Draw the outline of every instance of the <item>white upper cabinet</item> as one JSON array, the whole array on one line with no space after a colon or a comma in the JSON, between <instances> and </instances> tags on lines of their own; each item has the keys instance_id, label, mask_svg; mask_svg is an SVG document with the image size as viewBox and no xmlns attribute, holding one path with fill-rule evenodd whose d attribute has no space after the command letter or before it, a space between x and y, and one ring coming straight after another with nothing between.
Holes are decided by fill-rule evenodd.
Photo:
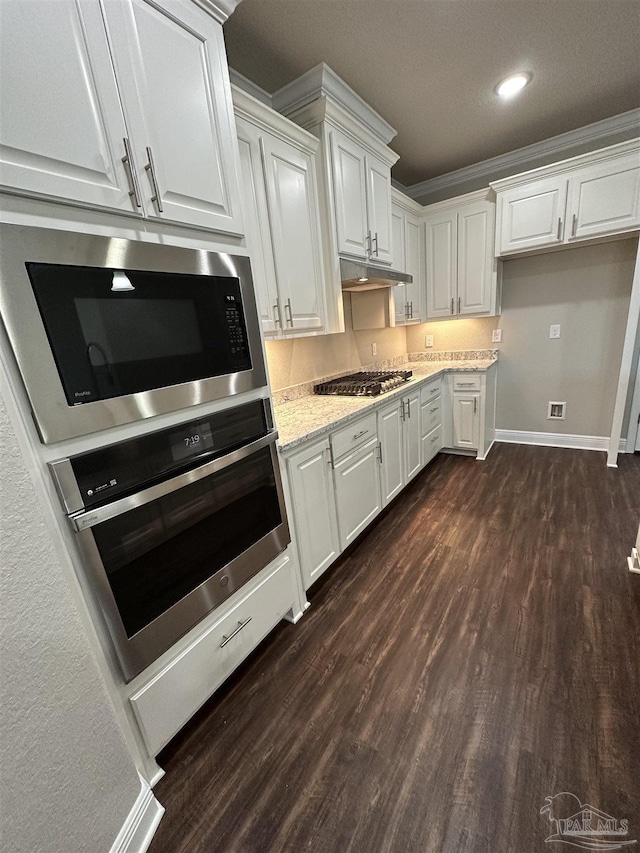
<instances>
[{"instance_id":1,"label":"white upper cabinet","mask_svg":"<svg viewBox=\"0 0 640 853\"><path fill-rule=\"evenodd\" d=\"M499 265L493 254L495 219L495 204L487 199L485 190L429 206L425 212L426 319L467 316L494 315L500 312Z\"/></svg>"},{"instance_id":2,"label":"white upper cabinet","mask_svg":"<svg viewBox=\"0 0 640 853\"><path fill-rule=\"evenodd\" d=\"M567 244L622 233L640 228L640 141L633 140L598 151L492 183L497 195L497 210L498 224L495 249L497 256Z\"/></svg>"},{"instance_id":3,"label":"white upper cabinet","mask_svg":"<svg viewBox=\"0 0 640 853\"><path fill-rule=\"evenodd\" d=\"M400 284L392 288L395 305L395 323L398 325L422 322L425 301L423 264L424 240L422 224L420 218L422 207L394 188L391 193L392 197L391 213L392 217L392 261L394 269L408 273L413 279L412 283Z\"/></svg>"},{"instance_id":4,"label":"white upper cabinet","mask_svg":"<svg viewBox=\"0 0 640 853\"><path fill-rule=\"evenodd\" d=\"M316 161L318 140L239 89L234 88L233 95L236 107L236 120L242 170L243 212L263 333L271 337L293 336L320 333L325 330L325 301Z\"/></svg>"},{"instance_id":5,"label":"white upper cabinet","mask_svg":"<svg viewBox=\"0 0 640 853\"><path fill-rule=\"evenodd\" d=\"M196 5L175 0L121 0L104 4L104 11L125 111L140 176L141 193L148 216L230 233L242 234L232 106L230 98L226 58L221 26Z\"/></svg>"},{"instance_id":6,"label":"white upper cabinet","mask_svg":"<svg viewBox=\"0 0 640 853\"><path fill-rule=\"evenodd\" d=\"M391 265L392 255L391 185L390 165L370 153L341 131L333 129L330 136L338 253Z\"/></svg>"},{"instance_id":7,"label":"white upper cabinet","mask_svg":"<svg viewBox=\"0 0 640 853\"><path fill-rule=\"evenodd\" d=\"M331 134L331 149L333 168L335 208L338 249L340 253L366 258L369 252L369 232L367 224L367 205L365 151L348 137L335 129Z\"/></svg>"},{"instance_id":8,"label":"white upper cabinet","mask_svg":"<svg viewBox=\"0 0 640 853\"><path fill-rule=\"evenodd\" d=\"M141 213L130 196L126 165L122 160L126 153L124 140L128 135L121 107L98 0L58 0L54 4L48 0L3 0L0 33L1 118L0 123L0 181L3 189L70 202Z\"/></svg>"},{"instance_id":9,"label":"white upper cabinet","mask_svg":"<svg viewBox=\"0 0 640 853\"><path fill-rule=\"evenodd\" d=\"M118 211L238 235L243 233L240 211L239 168L227 67L221 24L195 3L176 0L59 0L3 1L0 70L6 88L2 93L2 120L0 124L0 172L3 189L59 201Z\"/></svg>"}]
</instances>

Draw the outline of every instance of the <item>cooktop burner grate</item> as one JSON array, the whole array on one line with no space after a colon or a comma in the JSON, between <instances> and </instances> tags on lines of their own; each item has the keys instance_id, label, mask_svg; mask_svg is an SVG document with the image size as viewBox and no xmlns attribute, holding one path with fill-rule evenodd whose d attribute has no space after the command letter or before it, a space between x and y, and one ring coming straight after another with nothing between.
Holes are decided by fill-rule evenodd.
<instances>
[{"instance_id":1,"label":"cooktop burner grate","mask_svg":"<svg viewBox=\"0 0 640 853\"><path fill-rule=\"evenodd\" d=\"M412 377L412 371L364 371L351 374L314 385L314 393L321 395L368 396L375 396L397 388Z\"/></svg>"}]
</instances>

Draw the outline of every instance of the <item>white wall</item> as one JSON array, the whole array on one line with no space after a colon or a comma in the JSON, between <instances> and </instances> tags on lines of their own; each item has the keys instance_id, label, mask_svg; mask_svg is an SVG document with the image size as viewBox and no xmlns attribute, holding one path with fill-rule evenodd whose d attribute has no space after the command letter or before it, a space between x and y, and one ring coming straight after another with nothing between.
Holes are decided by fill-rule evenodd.
<instances>
[{"instance_id":1,"label":"white wall","mask_svg":"<svg viewBox=\"0 0 640 853\"><path fill-rule=\"evenodd\" d=\"M1 778L2 849L12 853L100 853L109 851L140 792L140 781L92 653L66 577L45 521L47 515L15 431L19 427L10 400L0 396L0 504L2 514L0 565L2 628L0 739L2 746ZM0 393L4 384L3 368L0 364Z\"/></svg>"},{"instance_id":2,"label":"white wall","mask_svg":"<svg viewBox=\"0 0 640 853\"><path fill-rule=\"evenodd\" d=\"M637 244L636 238L522 258L515 258L504 261L501 327L503 331L499 362L497 425L499 429L600 436L610 434ZM547 420L547 401L567 401L566 421ZM549 325L560 323L561 339L549 340Z\"/></svg>"}]
</instances>

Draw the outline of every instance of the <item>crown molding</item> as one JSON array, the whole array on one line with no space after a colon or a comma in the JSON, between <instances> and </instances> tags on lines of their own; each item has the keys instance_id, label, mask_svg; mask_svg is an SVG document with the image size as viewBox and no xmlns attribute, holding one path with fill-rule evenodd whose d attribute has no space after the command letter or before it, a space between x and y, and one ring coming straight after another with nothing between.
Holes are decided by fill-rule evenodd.
<instances>
[{"instance_id":1,"label":"crown molding","mask_svg":"<svg viewBox=\"0 0 640 853\"><path fill-rule=\"evenodd\" d=\"M556 156L562 160L562 155L579 146L591 145L595 148L602 145L616 135L626 133L632 133L636 136L640 136L640 108L623 113L512 151L410 186L404 190L409 196L415 199L434 193L438 191L476 180L484 180L488 183L498 173L507 171L520 172L530 169L532 163L541 159Z\"/></svg>"},{"instance_id":2,"label":"crown molding","mask_svg":"<svg viewBox=\"0 0 640 853\"><path fill-rule=\"evenodd\" d=\"M224 24L237 7L242 0L194 0L194 2L214 18L221 24Z\"/></svg>"},{"instance_id":3,"label":"crown molding","mask_svg":"<svg viewBox=\"0 0 640 853\"><path fill-rule=\"evenodd\" d=\"M424 207L418 202L411 198L403 191L396 186L394 186L392 181L391 194L392 204L393 204L415 215L419 215L424 211Z\"/></svg>"},{"instance_id":4,"label":"crown molding","mask_svg":"<svg viewBox=\"0 0 640 853\"><path fill-rule=\"evenodd\" d=\"M233 68L229 67L229 75L231 84L239 90L241 90L267 106L273 109L272 97L268 92Z\"/></svg>"},{"instance_id":5,"label":"crown molding","mask_svg":"<svg viewBox=\"0 0 640 853\"><path fill-rule=\"evenodd\" d=\"M396 136L397 131L374 110L325 63L320 63L301 76L272 94L272 104L275 109L287 116L298 112L306 106L323 97L339 105L347 112L352 114L386 145Z\"/></svg>"},{"instance_id":6,"label":"crown molding","mask_svg":"<svg viewBox=\"0 0 640 853\"><path fill-rule=\"evenodd\" d=\"M495 202L495 193L491 187L486 187L475 191L460 195L427 205L422 208L424 212L430 214L451 208L457 208L465 204L469 204L481 201Z\"/></svg>"},{"instance_id":7,"label":"crown molding","mask_svg":"<svg viewBox=\"0 0 640 853\"><path fill-rule=\"evenodd\" d=\"M255 126L313 155L317 152L320 144L319 140L309 132L248 93L232 84L231 89L234 111L235 116L244 120Z\"/></svg>"}]
</instances>

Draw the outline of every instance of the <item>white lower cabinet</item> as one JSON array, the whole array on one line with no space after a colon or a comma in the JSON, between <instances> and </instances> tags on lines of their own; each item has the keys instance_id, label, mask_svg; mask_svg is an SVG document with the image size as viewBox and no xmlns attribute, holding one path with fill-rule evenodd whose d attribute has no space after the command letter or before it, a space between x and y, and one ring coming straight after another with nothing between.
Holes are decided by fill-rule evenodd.
<instances>
[{"instance_id":1,"label":"white lower cabinet","mask_svg":"<svg viewBox=\"0 0 640 853\"><path fill-rule=\"evenodd\" d=\"M146 681L144 672L134 684L130 702L150 755L155 756L220 685L297 602L297 593L293 562L286 553L278 558L253 581L247 584L248 590L243 596L240 590L228 606L221 606L217 617L213 614L213 621L152 677Z\"/></svg>"},{"instance_id":2,"label":"white lower cabinet","mask_svg":"<svg viewBox=\"0 0 640 853\"><path fill-rule=\"evenodd\" d=\"M340 545L343 550L362 532L381 510L379 448L378 437L374 436L361 447L334 464L334 481Z\"/></svg>"},{"instance_id":3,"label":"white lower cabinet","mask_svg":"<svg viewBox=\"0 0 640 853\"><path fill-rule=\"evenodd\" d=\"M453 447L457 448L478 450L479 428L479 393L454 393L452 409L453 431Z\"/></svg>"},{"instance_id":4,"label":"white lower cabinet","mask_svg":"<svg viewBox=\"0 0 640 853\"><path fill-rule=\"evenodd\" d=\"M417 473L422 468L421 459L420 391L414 390L411 394L396 400L378 411L378 435L380 442L380 451L379 460L381 465L382 507L387 506Z\"/></svg>"},{"instance_id":5,"label":"white lower cabinet","mask_svg":"<svg viewBox=\"0 0 640 853\"><path fill-rule=\"evenodd\" d=\"M290 487L295 501L293 517L305 590L324 572L340 553L336 511L336 503L333 484L329 438L324 439L300 451L287 460Z\"/></svg>"}]
</instances>

